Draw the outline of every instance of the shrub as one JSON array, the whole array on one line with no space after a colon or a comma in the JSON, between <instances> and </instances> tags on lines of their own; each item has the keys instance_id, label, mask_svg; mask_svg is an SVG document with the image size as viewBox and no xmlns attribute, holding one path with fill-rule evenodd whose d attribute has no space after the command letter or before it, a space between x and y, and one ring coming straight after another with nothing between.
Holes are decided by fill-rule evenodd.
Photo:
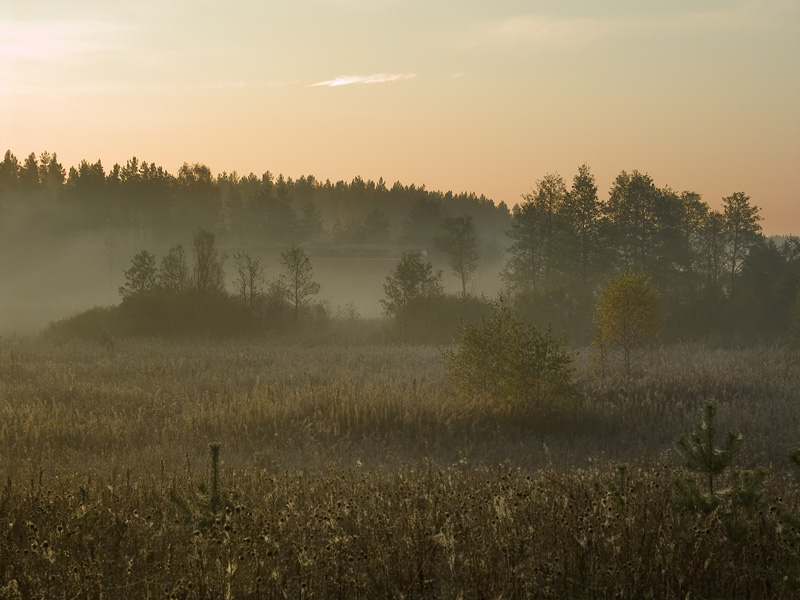
<instances>
[{"instance_id":1,"label":"shrub","mask_svg":"<svg viewBox=\"0 0 800 600\"><path fill-rule=\"evenodd\" d=\"M445 351L446 370L457 393L470 396L482 396L493 401L508 405L522 405L546 412L561 409L575 400L576 394L572 379L574 369L572 354L566 350L564 342L554 337L549 327L541 332L531 325L526 324L509 309L502 300L493 305L490 315L477 324L465 324L460 331L458 351Z\"/></svg>"}]
</instances>

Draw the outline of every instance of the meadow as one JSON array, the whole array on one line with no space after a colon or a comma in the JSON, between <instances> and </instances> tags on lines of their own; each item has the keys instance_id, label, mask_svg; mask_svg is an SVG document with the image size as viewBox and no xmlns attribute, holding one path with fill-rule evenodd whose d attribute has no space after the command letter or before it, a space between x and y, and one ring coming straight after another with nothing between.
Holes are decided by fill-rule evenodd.
<instances>
[{"instance_id":1,"label":"meadow","mask_svg":"<svg viewBox=\"0 0 800 600\"><path fill-rule=\"evenodd\" d=\"M800 594L800 473L787 458L800 441L800 358L782 346L735 349L673 346L654 351L633 378L598 373L588 350L577 353L575 374L580 401L557 415L544 416L533 407L500 405L454 395L436 346L305 344L260 340L212 341L117 340L113 346L89 342L58 343L39 337L5 337L0 346L0 598L622 598L792 598ZM719 402L719 431L741 431L744 446L733 467L719 474L718 503L712 507L688 507L678 502L676 481L700 477L684 468L674 440L693 429L707 399Z\"/></svg>"}]
</instances>

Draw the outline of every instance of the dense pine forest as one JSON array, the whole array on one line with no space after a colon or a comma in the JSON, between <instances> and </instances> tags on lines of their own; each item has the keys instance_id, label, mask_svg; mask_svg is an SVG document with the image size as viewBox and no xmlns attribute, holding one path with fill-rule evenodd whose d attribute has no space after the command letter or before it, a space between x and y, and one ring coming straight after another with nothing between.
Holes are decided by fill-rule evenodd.
<instances>
[{"instance_id":1,"label":"dense pine forest","mask_svg":"<svg viewBox=\"0 0 800 600\"><path fill-rule=\"evenodd\" d=\"M153 288L157 281L158 261L189 260L193 237L200 231L208 233L224 271L219 292L232 289L252 315L271 310L273 326L282 303L267 277L266 265L282 265L280 256L295 244L309 257L317 275L335 282L336 270L318 261L337 259L336 269L347 264L352 277L374 273L372 287L357 290L376 307L383 297L382 315L396 318L382 283L404 254L419 253L423 267L432 264L431 283L413 303L415 317L402 323L406 337L449 340L459 320L482 314L489 298L501 293L524 318L541 326L548 324L580 344L594 337L593 312L599 290L609 278L626 271L645 272L659 295L663 341L695 340L737 344L782 339L796 327L800 310L800 238L769 239L762 235L758 205L744 192L734 192L716 209L694 192L659 187L647 173L621 171L604 199L589 166L581 165L570 182L556 173L543 176L513 209L477 194L431 191L422 186L370 181L319 181L311 175L293 179L282 175L222 173L215 177L206 165L186 163L173 175L160 166L133 158L124 165L82 161L67 171L54 153L30 154L21 162L9 149L0 165L0 242L7 281L15 282L23 272L29 278L76 240L94 240L94 275L116 291L121 275L130 272L131 260L145 250L153 259ZM339 293L337 306L321 306L323 310L355 313L369 301ZM258 272L254 288L234 282L248 264ZM313 310L332 288L323 281L322 292L304 309ZM91 305L120 300L116 294L87 302ZM430 328L444 314L453 317L440 327Z\"/></svg>"}]
</instances>

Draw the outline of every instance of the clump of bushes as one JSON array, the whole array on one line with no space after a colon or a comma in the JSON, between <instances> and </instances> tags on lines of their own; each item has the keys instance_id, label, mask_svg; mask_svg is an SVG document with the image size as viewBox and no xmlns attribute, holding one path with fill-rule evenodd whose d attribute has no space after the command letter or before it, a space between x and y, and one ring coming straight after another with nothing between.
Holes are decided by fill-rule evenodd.
<instances>
[{"instance_id":1,"label":"clump of bushes","mask_svg":"<svg viewBox=\"0 0 800 600\"><path fill-rule=\"evenodd\" d=\"M566 348L564 341L554 336L550 328L540 331L534 326L523 322L503 301L493 304L490 314L477 324L465 324L459 333L457 350L444 352L447 373L457 394L482 397L495 404L532 408L543 413L559 412L573 404L578 397L573 380L573 356Z\"/></svg>"},{"instance_id":2,"label":"clump of bushes","mask_svg":"<svg viewBox=\"0 0 800 600\"><path fill-rule=\"evenodd\" d=\"M242 252L234 255L237 278L235 282L236 295L229 294L225 288L224 263L227 257L216 250L214 234L200 229L193 236L193 262L190 268L182 245L173 246L158 267L155 255L146 250L139 251L132 259L130 267L124 271L125 283L118 289L122 300L119 306L92 309L51 325L46 331L46 337L63 340L75 338L106 343L118 336L169 337L205 336L220 337L288 330L299 331L307 329L319 332L321 323L330 320L326 308L310 300L319 292L319 285L313 281L310 261L304 251L295 245L281 256L284 271L278 279L266 285L264 262Z\"/></svg>"},{"instance_id":3,"label":"clump of bushes","mask_svg":"<svg viewBox=\"0 0 800 600\"><path fill-rule=\"evenodd\" d=\"M387 277L384 286L385 297L381 299L384 315L388 321L388 337L393 340L416 343L450 343L462 322L473 322L488 314L491 304L484 298L464 294L457 296L445 294L442 282L442 271L436 271L420 251L410 251L403 254L399 263Z\"/></svg>"}]
</instances>

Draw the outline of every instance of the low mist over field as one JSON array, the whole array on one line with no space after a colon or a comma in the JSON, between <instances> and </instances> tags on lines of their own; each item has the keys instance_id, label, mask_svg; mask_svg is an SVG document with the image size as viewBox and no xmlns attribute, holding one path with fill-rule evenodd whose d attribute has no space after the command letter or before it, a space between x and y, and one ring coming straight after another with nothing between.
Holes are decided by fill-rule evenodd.
<instances>
[{"instance_id":1,"label":"low mist over field","mask_svg":"<svg viewBox=\"0 0 800 600\"><path fill-rule=\"evenodd\" d=\"M317 182L312 176L295 181L265 172L261 177L213 176L205 165L184 165L176 176L157 166L132 159L123 167L115 165L106 173L102 163L81 163L68 174L55 155L30 156L21 162L8 150L3 164L5 194L0 200L3 254L0 259L5 281L2 328L7 331L32 331L86 308L116 304L133 256L145 249L161 259L173 246L182 245L191 259L192 236L201 226L214 235L227 289L232 294L236 275L235 255L245 253L262 261L265 291L281 271L280 254L294 243L300 243L309 255L323 291L316 300L332 312L351 303L362 317L375 318L381 316L382 285L405 251L419 251L436 263L437 269L448 270L446 252L436 241L444 231L440 226L451 213L468 215L481 229L479 260L469 282L469 293L495 295L499 289L498 274L503 264L504 229L511 222L508 208L476 195L433 192L397 183L388 190L383 181ZM462 283L449 274L443 281L447 290L455 292Z\"/></svg>"}]
</instances>

